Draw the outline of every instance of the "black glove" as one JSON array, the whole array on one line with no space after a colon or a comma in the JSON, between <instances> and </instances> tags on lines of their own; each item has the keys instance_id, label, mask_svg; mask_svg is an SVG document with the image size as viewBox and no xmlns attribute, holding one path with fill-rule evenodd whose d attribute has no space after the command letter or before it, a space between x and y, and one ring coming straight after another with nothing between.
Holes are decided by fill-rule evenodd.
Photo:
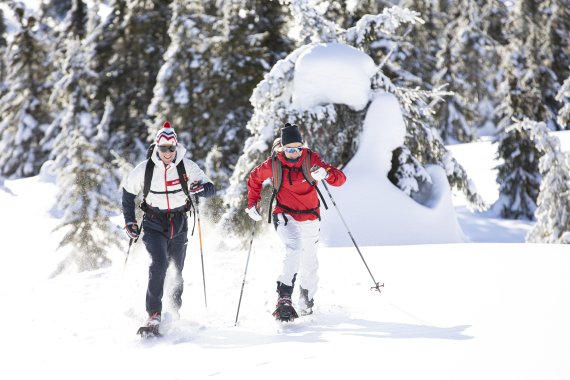
<instances>
[{"instance_id":1,"label":"black glove","mask_svg":"<svg viewBox=\"0 0 570 380\"><path fill-rule=\"evenodd\" d=\"M136 239L139 237L140 233L139 227L137 223L135 222L131 222L126 224L124 228L126 233L128 237L132 239Z\"/></svg>"}]
</instances>

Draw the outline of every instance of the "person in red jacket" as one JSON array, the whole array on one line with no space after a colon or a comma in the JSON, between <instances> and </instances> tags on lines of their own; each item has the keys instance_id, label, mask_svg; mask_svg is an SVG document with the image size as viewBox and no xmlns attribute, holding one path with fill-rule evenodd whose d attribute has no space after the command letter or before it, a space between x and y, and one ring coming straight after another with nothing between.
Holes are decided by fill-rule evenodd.
<instances>
[{"instance_id":1,"label":"person in red jacket","mask_svg":"<svg viewBox=\"0 0 570 380\"><path fill-rule=\"evenodd\" d=\"M280 239L285 245L286 251L281 273L277 280L277 290L278 294L277 309L273 315L280 320L292 320L298 316L292 305L291 296L298 276L300 291L298 306L302 315L311 314L318 285L318 265L317 252L320 228L320 204L316 187L318 181L324 181L333 186L341 186L347 180L343 172L322 160L318 154L308 149L297 126L288 123L281 131L281 143L276 149L276 160L280 161L282 168L282 184L276 196L276 206L272 212L273 224ZM255 221L261 220L258 206L261 196L263 181L273 177L272 157L270 157L251 171L248 181L248 207L245 211ZM314 186L308 182L301 168L307 158L310 158L311 169L310 176L316 181Z\"/></svg>"}]
</instances>

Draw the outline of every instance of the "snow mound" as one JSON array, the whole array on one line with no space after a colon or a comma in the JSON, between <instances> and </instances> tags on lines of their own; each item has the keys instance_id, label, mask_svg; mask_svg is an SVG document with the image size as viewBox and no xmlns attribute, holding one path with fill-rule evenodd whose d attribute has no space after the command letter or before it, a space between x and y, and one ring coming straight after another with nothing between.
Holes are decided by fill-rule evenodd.
<instances>
[{"instance_id":1,"label":"snow mound","mask_svg":"<svg viewBox=\"0 0 570 380\"><path fill-rule=\"evenodd\" d=\"M323 104L344 104L356 110L364 109L369 100L371 77L376 73L376 66L370 56L350 46L337 43L329 43L327 44L317 44L306 49L297 60L294 77L294 91L292 99L292 107L299 109L308 109Z\"/></svg>"},{"instance_id":2,"label":"snow mound","mask_svg":"<svg viewBox=\"0 0 570 380\"><path fill-rule=\"evenodd\" d=\"M347 182L341 187L328 186L337 205L349 228L365 224L369 228L350 231L360 245L447 243L458 243L468 241L459 225L452 201L451 191L444 170L438 166L429 166L425 168L431 177L431 183L424 183L414 200L392 184L387 177L391 164L392 150L403 144L405 132L404 122L397 99L391 94L385 93L378 95L373 99L366 116L360 145L356 154L343 170L347 177ZM329 202L329 211L322 208L322 241L328 246L350 246L352 242L335 207Z\"/></svg>"}]
</instances>

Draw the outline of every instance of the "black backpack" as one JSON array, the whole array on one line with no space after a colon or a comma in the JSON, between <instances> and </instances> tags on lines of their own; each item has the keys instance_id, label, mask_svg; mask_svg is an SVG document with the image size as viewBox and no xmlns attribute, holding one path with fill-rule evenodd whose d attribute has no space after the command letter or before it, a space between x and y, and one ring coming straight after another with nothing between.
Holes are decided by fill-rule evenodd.
<instances>
[{"instance_id":1,"label":"black backpack","mask_svg":"<svg viewBox=\"0 0 570 380\"><path fill-rule=\"evenodd\" d=\"M316 180L313 179L310 173L311 165L310 158L311 154L311 150L307 149L308 153L305 158L304 158L300 168L296 168L283 165L281 161L277 158L277 154L276 149L281 146L280 138L277 138L273 143L271 155L272 171L272 194L269 205L268 223L271 223L271 212L274 199L276 204L289 213L301 214L306 213L310 213L316 215L320 221L320 216L316 211L320 206L320 201L318 206L314 209L300 210L293 209L280 203L277 199L277 195L283 183L283 173L284 167L288 172L288 179L291 185L292 183L290 172L296 172L301 171L306 181L315 188L326 210L329 209L318 187Z\"/></svg>"},{"instance_id":2,"label":"black backpack","mask_svg":"<svg viewBox=\"0 0 570 380\"><path fill-rule=\"evenodd\" d=\"M147 156L146 154L147 163L145 169L143 192L143 199L140 208L146 213L147 209L146 198L150 191L152 178L155 165L151 158L156 144L152 143L147 149ZM188 186L188 178L183 161L182 159L176 166L181 186L183 191L187 197L185 211L192 213L191 210L195 208L189 193ZM194 211L194 225L196 216ZM194 231L194 226L192 232L192 236Z\"/></svg>"}]
</instances>

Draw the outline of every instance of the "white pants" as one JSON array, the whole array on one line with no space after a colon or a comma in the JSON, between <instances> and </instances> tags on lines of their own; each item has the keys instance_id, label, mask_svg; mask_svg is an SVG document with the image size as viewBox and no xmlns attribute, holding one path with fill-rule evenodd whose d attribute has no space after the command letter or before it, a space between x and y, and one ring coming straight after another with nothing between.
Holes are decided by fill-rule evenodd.
<instances>
[{"instance_id":1,"label":"white pants","mask_svg":"<svg viewBox=\"0 0 570 380\"><path fill-rule=\"evenodd\" d=\"M291 287L296 274L299 285L304 289L308 290L308 300L312 299L317 289L319 279L317 274L318 268L317 250L318 246L320 227L320 221L316 220L299 222L294 219L288 214L284 214L287 219L287 224L285 225L283 214L277 214L278 221L276 230L279 237L285 245L286 251L283 262L282 271L278 278L278 281Z\"/></svg>"}]
</instances>

